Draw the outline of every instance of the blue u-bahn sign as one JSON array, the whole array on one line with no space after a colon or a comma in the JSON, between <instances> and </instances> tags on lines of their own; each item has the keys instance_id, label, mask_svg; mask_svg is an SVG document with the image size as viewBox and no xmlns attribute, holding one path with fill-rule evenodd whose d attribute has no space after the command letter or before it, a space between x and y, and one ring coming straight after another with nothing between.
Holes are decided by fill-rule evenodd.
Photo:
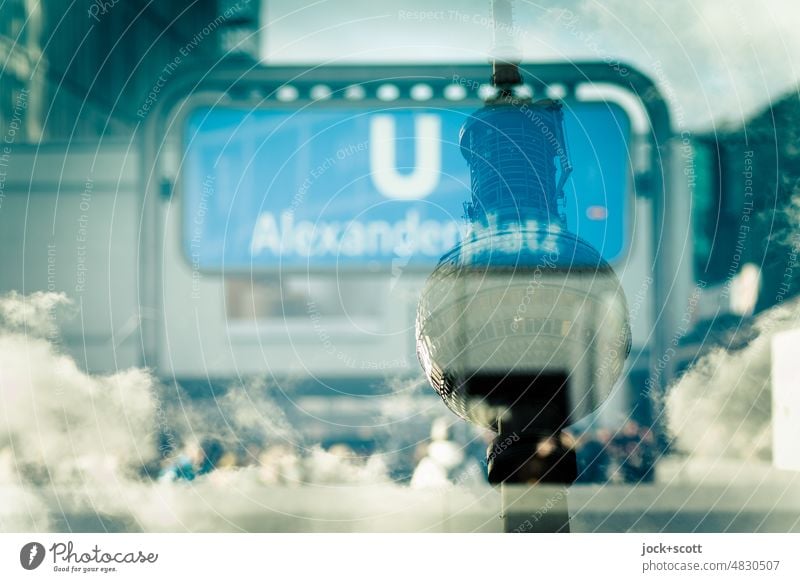
<instances>
[{"instance_id":1,"label":"blue u-bahn sign","mask_svg":"<svg viewBox=\"0 0 800 582\"><path fill-rule=\"evenodd\" d=\"M198 107L188 116L184 131L184 157L181 174L183 249L194 266L206 270L327 270L339 268L389 269L398 258L407 266L428 269L459 240L465 226L463 204L470 197L469 170L457 143L463 121L481 104L452 104L445 107L405 105L360 107L329 102L325 106L285 107L252 110L214 107ZM625 254L630 220L629 119L619 106L596 103L569 103L565 108L565 125L569 153L574 170L565 188L567 227L596 247L607 261L613 262Z\"/></svg>"}]
</instances>

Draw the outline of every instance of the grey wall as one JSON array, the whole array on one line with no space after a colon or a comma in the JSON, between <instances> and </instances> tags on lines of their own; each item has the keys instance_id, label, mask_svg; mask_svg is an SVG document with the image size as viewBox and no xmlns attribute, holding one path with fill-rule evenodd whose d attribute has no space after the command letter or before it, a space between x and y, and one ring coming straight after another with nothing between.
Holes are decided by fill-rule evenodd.
<instances>
[{"instance_id":1,"label":"grey wall","mask_svg":"<svg viewBox=\"0 0 800 582\"><path fill-rule=\"evenodd\" d=\"M11 148L5 183L0 198L0 292L15 291L27 294L37 291L64 292L72 302L72 307L59 312L62 343L81 365L91 370L105 372L137 365L139 361L139 339L137 335L137 245L139 196L138 179L140 158L134 146L124 143L96 145L50 144L39 147L17 144Z\"/></svg>"}]
</instances>

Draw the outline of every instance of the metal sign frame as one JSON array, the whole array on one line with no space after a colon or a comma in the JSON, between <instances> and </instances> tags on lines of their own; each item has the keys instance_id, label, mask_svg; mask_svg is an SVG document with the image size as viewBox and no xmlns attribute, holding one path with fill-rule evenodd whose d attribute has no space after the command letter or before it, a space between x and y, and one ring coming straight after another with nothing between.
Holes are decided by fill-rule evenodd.
<instances>
[{"instance_id":1,"label":"metal sign frame","mask_svg":"<svg viewBox=\"0 0 800 582\"><path fill-rule=\"evenodd\" d=\"M474 96L491 76L489 64L399 65L343 65L275 67L221 59L190 70L186 69L172 77L142 125L142 171L144 189L140 218L139 304L155 316L143 321L142 337L145 365L158 364L161 291L159 272L159 250L164 234L159 212L160 202L176 186L167 180L161 166L164 157L166 137L175 131L181 118L202 98L223 105L237 104L255 106L276 95L281 86L291 85L297 89L298 95L310 95L311 87L325 84L333 93L342 92L352 85L363 86L365 93L364 105L369 98L385 104L377 96L377 88L388 83L396 86L402 95L407 95L413 85L423 81L433 88L434 98L424 103L453 105L453 100L437 100L447 85L460 84ZM670 140L673 136L668 105L653 80L633 67L606 63L577 61L570 63L521 64L522 74L535 95L547 95L555 86L565 101L575 98L576 86L587 83L602 83L618 87L639 100L649 119L648 140L651 144L647 176L638 175L635 186L636 196L649 198L652 205L653 284L652 299L657 310L655 321L658 326L673 309L668 282L680 260L663 240L665 212L669 199ZM660 354L669 336L669 326L661 326L654 332L651 354Z\"/></svg>"}]
</instances>

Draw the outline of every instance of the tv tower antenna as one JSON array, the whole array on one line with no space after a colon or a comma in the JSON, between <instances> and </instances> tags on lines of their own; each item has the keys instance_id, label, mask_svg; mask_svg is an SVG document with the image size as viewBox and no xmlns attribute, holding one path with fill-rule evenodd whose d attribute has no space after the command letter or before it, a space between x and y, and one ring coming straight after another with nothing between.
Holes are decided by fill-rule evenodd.
<instances>
[{"instance_id":1,"label":"tv tower antenna","mask_svg":"<svg viewBox=\"0 0 800 582\"><path fill-rule=\"evenodd\" d=\"M513 0L492 0L493 44L491 51L492 71L492 85L496 87L501 95L510 95L514 87L523 84L519 66L520 59L518 47L514 41L513 6Z\"/></svg>"}]
</instances>

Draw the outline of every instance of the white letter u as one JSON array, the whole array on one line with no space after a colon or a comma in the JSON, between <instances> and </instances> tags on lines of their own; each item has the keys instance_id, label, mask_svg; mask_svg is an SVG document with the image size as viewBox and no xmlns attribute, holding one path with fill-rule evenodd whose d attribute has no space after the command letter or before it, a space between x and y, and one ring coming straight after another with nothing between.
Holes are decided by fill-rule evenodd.
<instances>
[{"instance_id":1,"label":"white letter u","mask_svg":"<svg viewBox=\"0 0 800 582\"><path fill-rule=\"evenodd\" d=\"M371 177L375 185L385 197L405 200L426 198L438 184L441 168L441 124L439 116L428 114L415 115L415 136L414 140L415 156L415 170L409 174L400 174L396 167L396 136L395 121L392 115L381 114L372 116L370 127L370 149Z\"/></svg>"}]
</instances>

